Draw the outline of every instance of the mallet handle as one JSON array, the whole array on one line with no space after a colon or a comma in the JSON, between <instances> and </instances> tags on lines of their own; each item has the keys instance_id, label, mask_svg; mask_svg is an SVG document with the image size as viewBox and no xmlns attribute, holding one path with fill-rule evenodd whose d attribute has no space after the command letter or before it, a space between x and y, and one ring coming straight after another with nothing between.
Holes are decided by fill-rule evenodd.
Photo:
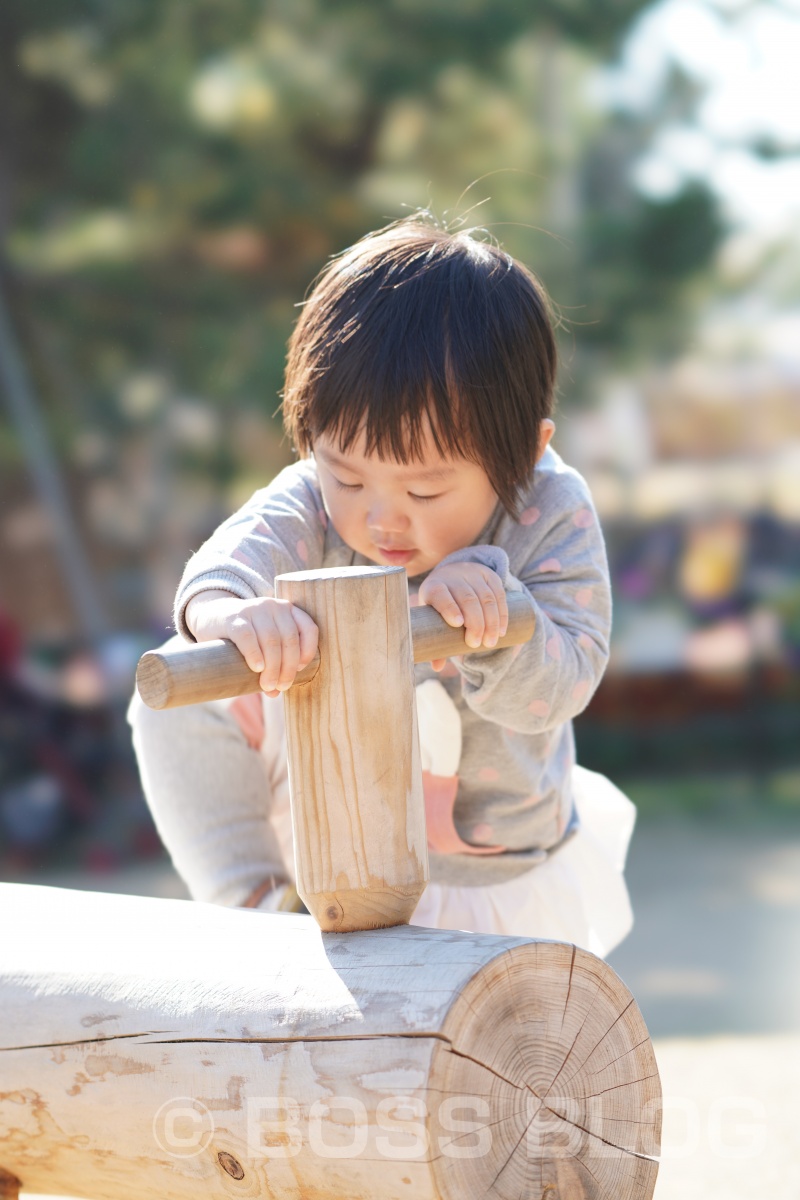
<instances>
[{"instance_id":1,"label":"mallet handle","mask_svg":"<svg viewBox=\"0 0 800 1200\"><path fill-rule=\"evenodd\" d=\"M151 708L163 709L259 692L259 676L250 670L236 646L230 641L216 640L200 643L177 643L144 653L138 665L136 680L141 699ZM451 628L432 607L422 606L410 609L414 663L420 663L468 652L463 627ZM498 641L497 649L526 643L534 633L535 619L531 602L526 592L507 593L509 618L507 634ZM314 677L321 662L318 653L308 666L295 676L295 684L306 683Z\"/></svg>"}]
</instances>

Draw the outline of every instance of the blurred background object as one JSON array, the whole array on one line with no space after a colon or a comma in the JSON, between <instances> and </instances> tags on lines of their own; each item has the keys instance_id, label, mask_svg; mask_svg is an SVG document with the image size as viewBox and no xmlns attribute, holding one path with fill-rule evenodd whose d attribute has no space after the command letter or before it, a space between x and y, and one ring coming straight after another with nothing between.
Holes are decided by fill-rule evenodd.
<instances>
[{"instance_id":1,"label":"blurred background object","mask_svg":"<svg viewBox=\"0 0 800 1200\"><path fill-rule=\"evenodd\" d=\"M616 623L611 668L577 729L582 760L626 786L645 812L800 812L798 716L800 641L800 125L794 66L800 47L800 7L791 0L690 0L460 4L445 0L195 0L139 0L104 6L89 0L7 0L0 10L0 488L0 739L0 866L11 877L40 863L108 867L159 852L139 791L123 715L137 656L169 631L172 596L185 559L220 519L292 457L276 414L286 339L308 283L329 257L369 230L421 206L445 222L480 227L540 273L559 316L562 359L556 446L590 480L606 531L615 589Z\"/></svg>"}]
</instances>

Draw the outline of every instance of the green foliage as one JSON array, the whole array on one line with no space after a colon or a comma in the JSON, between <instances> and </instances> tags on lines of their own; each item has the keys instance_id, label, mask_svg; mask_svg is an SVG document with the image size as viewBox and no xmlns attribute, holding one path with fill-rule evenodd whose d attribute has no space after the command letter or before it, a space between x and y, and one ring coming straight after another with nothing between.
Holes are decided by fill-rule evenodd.
<instances>
[{"instance_id":1,"label":"green foliage","mask_svg":"<svg viewBox=\"0 0 800 1200\"><path fill-rule=\"evenodd\" d=\"M645 202L642 206L637 227L631 231L631 254L638 259L644 270L668 284L707 267L718 245L722 232L721 222L709 193L695 184L673 198L663 202Z\"/></svg>"},{"instance_id":2,"label":"green foliage","mask_svg":"<svg viewBox=\"0 0 800 1200\"><path fill-rule=\"evenodd\" d=\"M298 300L324 260L369 229L420 205L484 226L539 272L573 327L576 345L620 351L659 327L678 305L684 280L708 264L717 230L707 196L687 194L667 206L647 206L625 185L609 192L608 175L626 171L639 145L631 138L620 159L608 134L615 121L591 113L580 99L582 83L601 55L609 55L643 5L642 0L554 0L535 6L511 0L192 0L9 0L0 10L0 180L0 212L16 277L17 310L30 353L47 340L77 381L74 427L120 422L119 396L132 372L158 370L180 392L208 398L221 409L251 404L271 413L277 404L284 348ZM602 187L586 186L587 170Z\"/></svg>"},{"instance_id":3,"label":"green foliage","mask_svg":"<svg viewBox=\"0 0 800 1200\"><path fill-rule=\"evenodd\" d=\"M706 189L696 185L661 203L630 194L610 201L599 197L589 210L581 232L587 270L582 280L586 319L580 333L587 343L596 342L610 350L628 354L643 350L676 353L686 337L695 314L693 306L681 304L692 281L707 276L723 234L723 226L712 197Z\"/></svg>"}]
</instances>

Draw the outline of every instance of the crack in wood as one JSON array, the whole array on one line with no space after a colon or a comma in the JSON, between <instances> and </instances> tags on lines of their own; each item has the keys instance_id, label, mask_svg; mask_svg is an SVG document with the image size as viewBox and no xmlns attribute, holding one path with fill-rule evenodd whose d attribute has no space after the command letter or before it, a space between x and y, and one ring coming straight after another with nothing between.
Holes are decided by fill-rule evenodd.
<instances>
[{"instance_id":1,"label":"crack in wood","mask_svg":"<svg viewBox=\"0 0 800 1200\"><path fill-rule=\"evenodd\" d=\"M602 1073L615 1063L637 1050L642 1046L650 1043L650 1036L645 1036L639 1042L623 1051L620 1055L606 1063L603 1067L596 1071L586 1072L589 1076Z\"/></svg>"},{"instance_id":2,"label":"crack in wood","mask_svg":"<svg viewBox=\"0 0 800 1200\"><path fill-rule=\"evenodd\" d=\"M602 1090L597 1093L592 1093L575 1098L577 1099L591 1099L623 1087L631 1087L638 1083L641 1083L651 1079L659 1079L659 1075L657 1071L651 1074L631 1081L626 1081L608 1088Z\"/></svg>"},{"instance_id":3,"label":"crack in wood","mask_svg":"<svg viewBox=\"0 0 800 1200\"><path fill-rule=\"evenodd\" d=\"M633 1150L609 1140L553 1109L548 1105L543 1103L542 1106L552 1115L611 1148L641 1159L653 1162L660 1163L660 1157ZM631 1123L650 1126L650 1122L626 1122Z\"/></svg>"},{"instance_id":4,"label":"crack in wood","mask_svg":"<svg viewBox=\"0 0 800 1200\"><path fill-rule=\"evenodd\" d=\"M584 1161L573 1156L572 1160L585 1170L592 1178L597 1186L599 1187L602 1193L603 1197L608 1197L608 1200L613 1200L613 1199L601 1184L599 1180Z\"/></svg>"},{"instance_id":5,"label":"crack in wood","mask_svg":"<svg viewBox=\"0 0 800 1200\"><path fill-rule=\"evenodd\" d=\"M563 1027L569 1005L572 985L574 968L576 956L577 948L573 943L571 957L569 978L567 992L562 1013L562 1018L560 1032L563 1032Z\"/></svg>"},{"instance_id":6,"label":"crack in wood","mask_svg":"<svg viewBox=\"0 0 800 1200\"><path fill-rule=\"evenodd\" d=\"M494 1068L463 1051L459 1050L450 1043L449 1048L450 1052L459 1057L470 1061L492 1074L510 1086L519 1091L525 1090L532 1091L527 1084L518 1084L508 1078Z\"/></svg>"},{"instance_id":7,"label":"crack in wood","mask_svg":"<svg viewBox=\"0 0 800 1200\"><path fill-rule=\"evenodd\" d=\"M72 1041L34 1044L26 1044L18 1046L0 1046L0 1053L40 1049L66 1048L74 1046L103 1043L127 1039L150 1037L155 1034L170 1032L169 1031L146 1031L127 1034L119 1034L93 1038L77 1039Z\"/></svg>"},{"instance_id":8,"label":"crack in wood","mask_svg":"<svg viewBox=\"0 0 800 1200\"><path fill-rule=\"evenodd\" d=\"M512 1149L506 1159L506 1160L495 1176L489 1189L490 1193L494 1188L501 1174L505 1171L509 1164L515 1156L520 1144L529 1131L530 1127L541 1109L534 1113Z\"/></svg>"},{"instance_id":9,"label":"crack in wood","mask_svg":"<svg viewBox=\"0 0 800 1200\"><path fill-rule=\"evenodd\" d=\"M484 1130L494 1128L503 1124L520 1116L523 1111L521 1108L504 1117L499 1118L497 1121L487 1122L486 1123L450 1139L447 1143L448 1147L463 1138L471 1136ZM440 1153L432 1156L427 1160L432 1163L438 1162L445 1157L445 1152Z\"/></svg>"},{"instance_id":10,"label":"crack in wood","mask_svg":"<svg viewBox=\"0 0 800 1200\"><path fill-rule=\"evenodd\" d=\"M562 1062L561 1066L551 1082L542 1099L546 1099L562 1072L574 1049L594 1006L594 1003L599 993L601 985L601 981L598 976L597 982L597 986L580 1027L576 1033L569 1050Z\"/></svg>"},{"instance_id":11,"label":"crack in wood","mask_svg":"<svg viewBox=\"0 0 800 1200\"><path fill-rule=\"evenodd\" d=\"M426 1032L394 1032L367 1034L329 1035L285 1035L273 1037L229 1037L211 1038L207 1037L162 1039L145 1043L150 1045L195 1043L202 1044L232 1043L237 1044L276 1044L314 1042L340 1042L382 1040L389 1040L397 1038L412 1039L435 1039L443 1042L451 1049L450 1039L438 1032L430 1031Z\"/></svg>"},{"instance_id":12,"label":"crack in wood","mask_svg":"<svg viewBox=\"0 0 800 1200\"><path fill-rule=\"evenodd\" d=\"M578 1075L597 1049L606 1039L614 1027L624 1016L635 1002L632 996L629 1002L605 1031L582 1061L578 1067L564 1084L566 1086Z\"/></svg>"},{"instance_id":13,"label":"crack in wood","mask_svg":"<svg viewBox=\"0 0 800 1200\"><path fill-rule=\"evenodd\" d=\"M439 1032L398 1032L346 1035L285 1035L278 1037L220 1037L162 1038L155 1040L154 1035L170 1031L146 1031L137 1033L112 1035L105 1038L77 1039L73 1041L0 1047L0 1052L8 1052L41 1049L66 1048L88 1044L109 1043L117 1040L138 1038L147 1039L141 1045L188 1044L273 1044L305 1042L333 1042L360 1041L403 1038L434 1039L441 1041L451 1048L450 1039Z\"/></svg>"}]
</instances>

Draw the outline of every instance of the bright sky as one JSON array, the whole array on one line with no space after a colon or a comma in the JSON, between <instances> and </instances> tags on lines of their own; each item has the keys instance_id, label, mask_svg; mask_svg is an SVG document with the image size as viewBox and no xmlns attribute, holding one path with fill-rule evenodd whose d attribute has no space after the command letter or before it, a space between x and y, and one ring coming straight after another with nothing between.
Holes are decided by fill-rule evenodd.
<instances>
[{"instance_id":1,"label":"bright sky","mask_svg":"<svg viewBox=\"0 0 800 1200\"><path fill-rule=\"evenodd\" d=\"M626 43L620 68L605 73L598 82L596 97L612 105L659 112L670 65L676 65L702 89L695 123L667 123L637 170L637 182L648 195L666 196L677 190L687 178L707 178L735 223L766 233L782 233L800 218L800 0L661 0L640 19ZM750 152L747 143L758 139L770 142L787 157L767 161Z\"/></svg>"}]
</instances>

